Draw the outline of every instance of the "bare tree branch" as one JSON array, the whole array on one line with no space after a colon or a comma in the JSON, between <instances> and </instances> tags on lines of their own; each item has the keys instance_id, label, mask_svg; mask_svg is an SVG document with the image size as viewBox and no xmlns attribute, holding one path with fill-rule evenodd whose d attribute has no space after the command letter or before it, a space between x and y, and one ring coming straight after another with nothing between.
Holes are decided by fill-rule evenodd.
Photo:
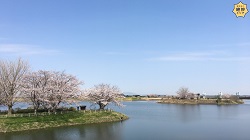
<instances>
[{"instance_id":1,"label":"bare tree branch","mask_svg":"<svg viewBox=\"0 0 250 140\"><path fill-rule=\"evenodd\" d=\"M0 103L7 106L8 108L8 114L11 114L12 112L12 107L16 101L16 97L20 97L20 95L18 95L22 89L21 83L22 85L22 79L29 69L29 67L28 63L19 58L17 61L8 61L0 60L0 92L1 98Z\"/></svg>"}]
</instances>

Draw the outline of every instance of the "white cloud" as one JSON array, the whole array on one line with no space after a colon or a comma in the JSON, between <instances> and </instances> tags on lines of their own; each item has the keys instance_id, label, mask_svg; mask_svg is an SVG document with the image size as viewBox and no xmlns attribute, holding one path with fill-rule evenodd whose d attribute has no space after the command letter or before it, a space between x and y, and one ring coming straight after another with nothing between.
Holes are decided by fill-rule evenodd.
<instances>
[{"instance_id":1,"label":"white cloud","mask_svg":"<svg viewBox=\"0 0 250 140\"><path fill-rule=\"evenodd\" d=\"M48 55L54 54L58 54L59 52L60 51L49 49L45 49L37 46L24 44L0 44L0 53L15 54L21 55L20 54L24 55L28 55L45 54L50 54Z\"/></svg>"}]
</instances>

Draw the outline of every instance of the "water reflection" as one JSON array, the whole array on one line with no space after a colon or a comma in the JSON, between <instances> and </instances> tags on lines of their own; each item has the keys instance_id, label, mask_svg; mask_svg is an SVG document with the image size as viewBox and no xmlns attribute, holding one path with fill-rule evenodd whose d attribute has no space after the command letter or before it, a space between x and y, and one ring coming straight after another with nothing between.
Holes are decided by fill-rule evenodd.
<instances>
[{"instance_id":1,"label":"water reflection","mask_svg":"<svg viewBox=\"0 0 250 140\"><path fill-rule=\"evenodd\" d=\"M30 131L18 132L4 134L0 134L0 139L3 140L80 140L84 139L89 140L120 140L122 135L122 129L123 125L120 121L115 123L94 124L88 125L72 126L66 127L52 128L40 130L33 130L31 133Z\"/></svg>"},{"instance_id":2,"label":"water reflection","mask_svg":"<svg viewBox=\"0 0 250 140\"><path fill-rule=\"evenodd\" d=\"M176 111L177 115L176 115L179 119L181 121L185 123L193 121L197 121L201 119L200 108L200 106L198 105L176 105Z\"/></svg>"},{"instance_id":3,"label":"water reflection","mask_svg":"<svg viewBox=\"0 0 250 140\"><path fill-rule=\"evenodd\" d=\"M218 111L217 110L218 115L217 115L220 120L224 120L237 118L239 114L238 110L239 106L237 105L222 105L224 106L219 106L217 107Z\"/></svg>"}]
</instances>

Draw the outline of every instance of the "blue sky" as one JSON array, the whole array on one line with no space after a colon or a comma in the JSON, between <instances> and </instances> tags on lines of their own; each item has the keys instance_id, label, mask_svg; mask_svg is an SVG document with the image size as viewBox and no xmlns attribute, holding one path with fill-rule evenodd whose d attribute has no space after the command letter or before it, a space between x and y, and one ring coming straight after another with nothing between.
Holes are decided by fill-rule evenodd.
<instances>
[{"instance_id":1,"label":"blue sky","mask_svg":"<svg viewBox=\"0 0 250 140\"><path fill-rule=\"evenodd\" d=\"M14 60L20 57L30 62L32 70L53 70L60 71L64 70L68 73L75 75L85 83L83 88L88 88L100 83L107 83L118 86L123 92L133 92L139 94L174 94L182 86L188 87L193 92L205 92L209 94L216 94L220 92L233 94L238 91L242 94L250 94L250 12L243 18L237 18L232 11L235 4L239 2L235 0L186 1L182 0L104 0L46 0L38 1L24 0L0 0L0 59ZM243 3L250 4L250 0L244 0Z\"/></svg>"}]
</instances>

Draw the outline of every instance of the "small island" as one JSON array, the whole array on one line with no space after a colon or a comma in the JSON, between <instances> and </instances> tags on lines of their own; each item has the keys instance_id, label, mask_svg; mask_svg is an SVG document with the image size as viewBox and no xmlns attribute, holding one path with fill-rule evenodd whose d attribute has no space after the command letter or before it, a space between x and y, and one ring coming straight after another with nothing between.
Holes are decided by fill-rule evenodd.
<instances>
[{"instance_id":1,"label":"small island","mask_svg":"<svg viewBox=\"0 0 250 140\"><path fill-rule=\"evenodd\" d=\"M189 88L181 87L177 92L177 96L170 96L163 98L162 99L158 101L158 103L173 104L189 104L193 105L202 104L221 105L232 105L241 104L245 103L239 98L239 94L237 92L236 95L225 94L223 95L220 91L219 95L209 96L204 95L206 94L199 94L190 93L188 89Z\"/></svg>"},{"instance_id":2,"label":"small island","mask_svg":"<svg viewBox=\"0 0 250 140\"><path fill-rule=\"evenodd\" d=\"M125 115L111 110L84 110L79 111L66 111L62 112L54 113L43 112L35 114L33 113L20 113L11 115L1 115L0 122L0 133L3 133L21 131L39 129L40 129L65 126L80 125L87 124L99 123L110 122L115 122L125 120L129 118Z\"/></svg>"}]
</instances>

